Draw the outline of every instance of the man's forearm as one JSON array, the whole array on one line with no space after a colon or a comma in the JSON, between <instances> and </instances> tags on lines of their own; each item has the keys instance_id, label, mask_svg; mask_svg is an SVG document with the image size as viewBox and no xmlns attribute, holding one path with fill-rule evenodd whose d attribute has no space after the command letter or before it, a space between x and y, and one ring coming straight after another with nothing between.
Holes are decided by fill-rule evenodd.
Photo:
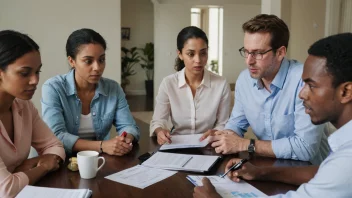
<instances>
[{"instance_id":1,"label":"man's forearm","mask_svg":"<svg viewBox=\"0 0 352 198\"><path fill-rule=\"evenodd\" d=\"M302 166L298 167L262 167L260 173L259 178L258 176L257 180L267 180L281 182L296 185L300 185L304 183L306 183L313 178L317 171L319 167L317 166Z\"/></svg>"},{"instance_id":2,"label":"man's forearm","mask_svg":"<svg viewBox=\"0 0 352 198\"><path fill-rule=\"evenodd\" d=\"M263 140L255 140L255 153L262 156L271 157L276 158L276 157L273 151L271 141Z\"/></svg>"}]
</instances>

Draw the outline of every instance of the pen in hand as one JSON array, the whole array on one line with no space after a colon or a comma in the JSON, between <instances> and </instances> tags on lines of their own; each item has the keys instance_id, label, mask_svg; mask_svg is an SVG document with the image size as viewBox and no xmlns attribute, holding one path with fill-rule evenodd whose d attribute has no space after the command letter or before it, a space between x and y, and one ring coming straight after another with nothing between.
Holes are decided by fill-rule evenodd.
<instances>
[{"instance_id":1,"label":"pen in hand","mask_svg":"<svg viewBox=\"0 0 352 198\"><path fill-rule=\"evenodd\" d=\"M247 159L242 159L240 162L234 165L228 169L228 171L226 171L223 175L219 176L222 178L227 175L227 173L231 172L230 171L234 171L240 169L244 163L245 163L249 160Z\"/></svg>"},{"instance_id":2,"label":"pen in hand","mask_svg":"<svg viewBox=\"0 0 352 198\"><path fill-rule=\"evenodd\" d=\"M119 136L126 138L127 134L127 132L125 131ZM132 145L132 142L130 142L129 145Z\"/></svg>"}]
</instances>

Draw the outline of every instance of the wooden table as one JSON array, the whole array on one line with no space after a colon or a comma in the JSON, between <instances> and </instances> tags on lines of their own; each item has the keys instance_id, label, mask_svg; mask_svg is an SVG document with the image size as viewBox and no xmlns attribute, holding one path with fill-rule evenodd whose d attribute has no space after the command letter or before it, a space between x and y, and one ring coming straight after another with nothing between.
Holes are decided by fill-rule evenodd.
<instances>
[{"instance_id":1,"label":"wooden table","mask_svg":"<svg viewBox=\"0 0 352 198\"><path fill-rule=\"evenodd\" d=\"M87 180L80 178L79 172L73 172L67 169L68 160L66 160L66 164L57 171L50 174L40 180L35 186L75 189L82 188L88 188L93 191L92 198L100 198L117 197L121 198L128 197L151 197L155 198L160 197L192 197L194 185L187 180L186 175L195 173L180 172L170 177L144 189L141 189L118 183L104 178L109 175L137 165L139 162L137 158L142 154L148 151L154 151L158 148L157 143L155 138L149 138L148 127L144 122L136 121L142 132L140 143L134 146L132 152L125 156L121 157L104 154L106 162L103 168L97 174L96 178ZM285 193L290 190L296 190L297 186L274 182L247 181L252 185L268 195L272 195L281 193ZM280 160L256 156L249 161L258 166L290 166L307 165L310 163L291 160ZM245 157L246 153L241 153L240 155L224 156L223 160L213 167L209 174L210 175L223 173L227 161L233 157ZM176 151L180 153L205 154L215 155L214 149L206 148L204 149L184 149Z\"/></svg>"}]
</instances>

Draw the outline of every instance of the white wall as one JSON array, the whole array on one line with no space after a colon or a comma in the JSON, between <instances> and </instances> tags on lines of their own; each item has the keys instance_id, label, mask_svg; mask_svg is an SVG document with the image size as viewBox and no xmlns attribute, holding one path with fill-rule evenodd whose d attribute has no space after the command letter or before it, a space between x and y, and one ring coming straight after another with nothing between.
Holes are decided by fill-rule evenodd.
<instances>
[{"instance_id":1,"label":"white wall","mask_svg":"<svg viewBox=\"0 0 352 198\"><path fill-rule=\"evenodd\" d=\"M121 45L127 48L136 47L140 48L144 47L146 42L154 42L154 18L153 3L149 0L121 0L121 27L130 27L131 29L130 40L122 40ZM128 77L132 83L126 87L126 93L136 95L142 94L146 94L144 81L146 80L145 70L142 69L139 64L135 66L136 75Z\"/></svg>"},{"instance_id":2,"label":"white wall","mask_svg":"<svg viewBox=\"0 0 352 198\"><path fill-rule=\"evenodd\" d=\"M190 25L190 10L192 7L204 5L214 5L223 6L224 10L224 42L223 73L230 83L234 83L241 70L245 68L244 60L239 54L238 49L243 46L243 42L242 23L260 13L260 1L254 0L249 1L229 0L192 0L188 1L184 0L172 0L156 1L154 0L154 24L155 56L155 69L154 94L156 97L161 80L166 76L175 72L173 68L176 55L176 38L179 31L183 28Z\"/></svg>"},{"instance_id":3,"label":"white wall","mask_svg":"<svg viewBox=\"0 0 352 198\"><path fill-rule=\"evenodd\" d=\"M226 5L224 8L224 31L223 54L223 75L229 83L235 83L239 75L242 70L246 69L245 60L240 54L238 50L243 46L243 42L244 34L242 28L242 24L255 16L255 15L260 14L260 5L253 5L235 4L230 5Z\"/></svg>"},{"instance_id":4,"label":"white wall","mask_svg":"<svg viewBox=\"0 0 352 198\"><path fill-rule=\"evenodd\" d=\"M107 65L104 74L104 76L120 82L120 72L121 68L120 57L121 36L120 29L120 17L121 11L120 6L120 0L104 0L104 2L93 0L61 0L57 1L37 0L26 1L18 0L13 0L9 1L1 1L0 12L0 26L1 30L8 29L12 29L23 32L28 34L39 44L42 57L43 66L40 81L35 94L32 100L40 112L41 86L47 79L55 75L67 73L69 68L66 59L65 45L68 37L71 32L77 29L84 28L91 28L97 31L104 37L108 44L107 57Z\"/></svg>"}]
</instances>

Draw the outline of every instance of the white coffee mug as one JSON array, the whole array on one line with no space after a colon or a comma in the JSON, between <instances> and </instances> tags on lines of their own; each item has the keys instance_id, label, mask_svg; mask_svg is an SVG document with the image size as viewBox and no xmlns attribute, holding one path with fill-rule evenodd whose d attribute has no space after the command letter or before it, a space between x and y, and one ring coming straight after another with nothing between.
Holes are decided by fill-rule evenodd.
<instances>
[{"instance_id":1,"label":"white coffee mug","mask_svg":"<svg viewBox=\"0 0 352 198\"><path fill-rule=\"evenodd\" d=\"M90 179L95 177L98 171L102 168L105 163L105 161L104 157L99 157L99 153L95 151L82 151L77 153L77 157L78 167L81 178L86 179ZM98 163L99 159L103 159L103 163L98 167Z\"/></svg>"}]
</instances>

